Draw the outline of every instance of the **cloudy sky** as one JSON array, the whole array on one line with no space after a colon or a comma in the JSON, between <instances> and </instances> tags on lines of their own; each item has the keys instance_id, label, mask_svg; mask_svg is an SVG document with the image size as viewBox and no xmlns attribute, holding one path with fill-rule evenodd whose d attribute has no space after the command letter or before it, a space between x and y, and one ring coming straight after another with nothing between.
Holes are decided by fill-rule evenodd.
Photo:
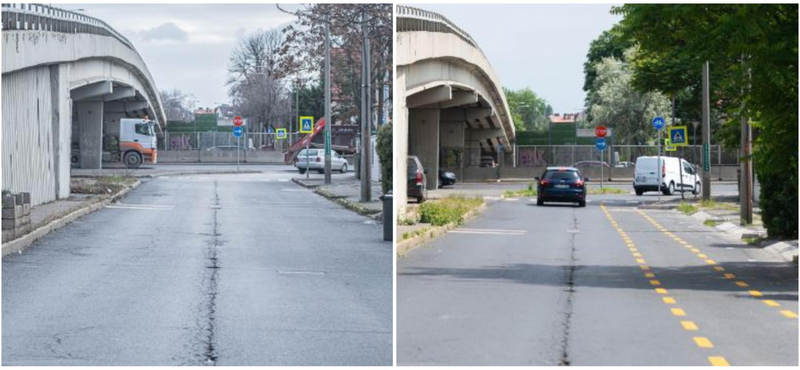
<instances>
[{"instance_id":1,"label":"cloudy sky","mask_svg":"<svg viewBox=\"0 0 800 370\"><path fill-rule=\"evenodd\" d=\"M62 8L70 10L84 9L83 13L103 20L131 41L145 61L159 90L178 88L184 92L194 94L198 101L197 106L210 106L228 101L225 84L228 58L232 49L242 37L260 29L268 29L285 25L294 22L294 17L278 10L274 4L221 5L211 4L173 4L169 5L151 4L61 4ZM294 10L298 6L286 5L284 9Z\"/></svg>"},{"instance_id":2,"label":"cloudy sky","mask_svg":"<svg viewBox=\"0 0 800 370\"><path fill-rule=\"evenodd\" d=\"M591 4L587 5L575 4L555 5L545 4L489 5L420 4L415 6L442 14L470 34L477 42L505 86L514 89L529 87L552 105L555 112L576 112L583 108L583 65L590 42L603 31L610 28L622 18L608 13L612 5Z\"/></svg>"}]
</instances>

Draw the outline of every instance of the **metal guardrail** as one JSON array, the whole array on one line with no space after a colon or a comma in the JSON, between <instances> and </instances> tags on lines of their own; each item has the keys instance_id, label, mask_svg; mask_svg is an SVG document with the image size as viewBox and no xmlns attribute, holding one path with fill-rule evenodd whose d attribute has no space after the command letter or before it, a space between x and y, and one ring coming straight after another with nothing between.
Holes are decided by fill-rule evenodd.
<instances>
[{"instance_id":1,"label":"metal guardrail","mask_svg":"<svg viewBox=\"0 0 800 370\"><path fill-rule=\"evenodd\" d=\"M87 33L113 37L134 51L135 49L130 41L102 20L79 13L41 4L14 4L2 3L2 30L38 30L67 33Z\"/></svg>"},{"instance_id":2,"label":"metal guardrail","mask_svg":"<svg viewBox=\"0 0 800 370\"><path fill-rule=\"evenodd\" d=\"M437 13L409 6L397 5L397 32L418 31L436 32L453 33L474 47L480 50L477 43L468 33L443 16Z\"/></svg>"}]
</instances>

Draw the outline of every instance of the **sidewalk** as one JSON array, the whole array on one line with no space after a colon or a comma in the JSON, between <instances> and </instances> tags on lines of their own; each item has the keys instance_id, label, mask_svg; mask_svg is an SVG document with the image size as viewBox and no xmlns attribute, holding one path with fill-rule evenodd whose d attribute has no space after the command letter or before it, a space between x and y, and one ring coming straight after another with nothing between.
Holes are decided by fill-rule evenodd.
<instances>
[{"instance_id":1,"label":"sidewalk","mask_svg":"<svg viewBox=\"0 0 800 370\"><path fill-rule=\"evenodd\" d=\"M40 238L58 229L83 216L93 212L122 197L142 183L137 180L121 181L114 186L102 189L95 189L94 193L76 193L75 189L88 189L85 179L72 179L71 184L74 193L68 198L55 201L31 207L30 212L30 227L22 234L16 234L12 240L3 240L2 251L2 256L14 253L20 253Z\"/></svg>"},{"instance_id":2,"label":"sidewalk","mask_svg":"<svg viewBox=\"0 0 800 370\"><path fill-rule=\"evenodd\" d=\"M675 209L682 212L698 222L728 235L732 238L758 247L786 261L797 261L798 251L798 240L792 240L784 241L767 239L767 231L763 225L760 207L754 206L753 210L753 224L741 225L741 221L738 196L712 196L712 202L702 202L702 198L688 197L684 200L677 199L646 205L640 208Z\"/></svg>"},{"instance_id":3,"label":"sidewalk","mask_svg":"<svg viewBox=\"0 0 800 370\"><path fill-rule=\"evenodd\" d=\"M382 218L383 206L380 197L382 194L380 183L375 181L371 182L371 189L372 193L370 202L361 202L361 185L360 180L355 178L355 174L346 174L341 176L333 176L330 185L324 185L324 177L321 175L311 175L309 178L303 177L292 178L292 181L304 187L312 189L318 194L340 204L346 208L373 219L380 222Z\"/></svg>"}]
</instances>

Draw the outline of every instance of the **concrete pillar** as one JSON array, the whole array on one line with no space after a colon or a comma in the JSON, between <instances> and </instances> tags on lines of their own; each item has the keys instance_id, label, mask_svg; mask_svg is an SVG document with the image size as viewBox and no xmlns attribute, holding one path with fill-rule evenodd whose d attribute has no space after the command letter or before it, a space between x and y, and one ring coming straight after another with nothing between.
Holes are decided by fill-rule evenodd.
<instances>
[{"instance_id":1,"label":"concrete pillar","mask_svg":"<svg viewBox=\"0 0 800 370\"><path fill-rule=\"evenodd\" d=\"M408 122L408 110L405 99L406 94L405 79L406 67L396 66L396 76L394 81L393 120L393 194L395 213L395 217L404 214L407 203L407 164L409 127ZM396 235L394 240L398 240Z\"/></svg>"},{"instance_id":2,"label":"concrete pillar","mask_svg":"<svg viewBox=\"0 0 800 370\"><path fill-rule=\"evenodd\" d=\"M76 106L78 113L79 136L80 156L80 168L85 169L102 169L102 140L103 114L104 102L90 101L88 102L77 102Z\"/></svg>"},{"instance_id":3,"label":"concrete pillar","mask_svg":"<svg viewBox=\"0 0 800 370\"><path fill-rule=\"evenodd\" d=\"M409 110L409 135L408 139L409 145L409 155L414 155L418 157L424 168L428 171L427 178L427 189L434 190L438 187L439 142L439 129L440 108L415 108Z\"/></svg>"},{"instance_id":4,"label":"concrete pillar","mask_svg":"<svg viewBox=\"0 0 800 370\"><path fill-rule=\"evenodd\" d=\"M52 121L54 157L54 169L56 199L64 199L70 197L71 140L72 128L72 101L70 97L69 84L70 65L66 64L50 65L52 109Z\"/></svg>"},{"instance_id":5,"label":"concrete pillar","mask_svg":"<svg viewBox=\"0 0 800 370\"><path fill-rule=\"evenodd\" d=\"M440 124L440 147L446 151L440 150L440 154L444 156L440 160L442 166L456 173L458 180L462 179L463 175L463 170L465 150L465 133L466 127L465 123L462 119L461 121L442 121Z\"/></svg>"}]
</instances>

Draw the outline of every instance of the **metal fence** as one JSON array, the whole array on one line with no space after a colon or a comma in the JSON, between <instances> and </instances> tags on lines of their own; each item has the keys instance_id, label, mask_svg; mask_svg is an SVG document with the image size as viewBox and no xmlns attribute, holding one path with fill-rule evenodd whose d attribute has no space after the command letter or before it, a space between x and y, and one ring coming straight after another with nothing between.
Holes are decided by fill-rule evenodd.
<instances>
[{"instance_id":1,"label":"metal fence","mask_svg":"<svg viewBox=\"0 0 800 370\"><path fill-rule=\"evenodd\" d=\"M498 157L497 153L489 153L479 147L440 147L440 166L447 168L458 168L479 167L483 164L504 161L503 166L528 167L555 166L568 166L581 161L601 161L601 152L592 145L560 145L556 146L516 146L513 155L502 159ZM625 162L635 163L636 159L641 156L657 156L659 146L621 145L610 146L602 152L602 160L612 166ZM738 150L725 150L719 145L712 145L710 149L710 164L715 165L737 165L739 157ZM702 157L702 145L678 147L676 151L666 152L662 149L662 156L681 157L691 163L700 164Z\"/></svg>"},{"instance_id":2,"label":"metal fence","mask_svg":"<svg viewBox=\"0 0 800 370\"><path fill-rule=\"evenodd\" d=\"M166 132L163 138L158 141L158 149L169 151L226 150L236 150L237 147L248 150L277 151L284 152L295 142L301 139L299 133L287 134L287 139L278 139L276 133L245 133L239 138L235 137L232 132L208 132L174 133Z\"/></svg>"}]
</instances>

